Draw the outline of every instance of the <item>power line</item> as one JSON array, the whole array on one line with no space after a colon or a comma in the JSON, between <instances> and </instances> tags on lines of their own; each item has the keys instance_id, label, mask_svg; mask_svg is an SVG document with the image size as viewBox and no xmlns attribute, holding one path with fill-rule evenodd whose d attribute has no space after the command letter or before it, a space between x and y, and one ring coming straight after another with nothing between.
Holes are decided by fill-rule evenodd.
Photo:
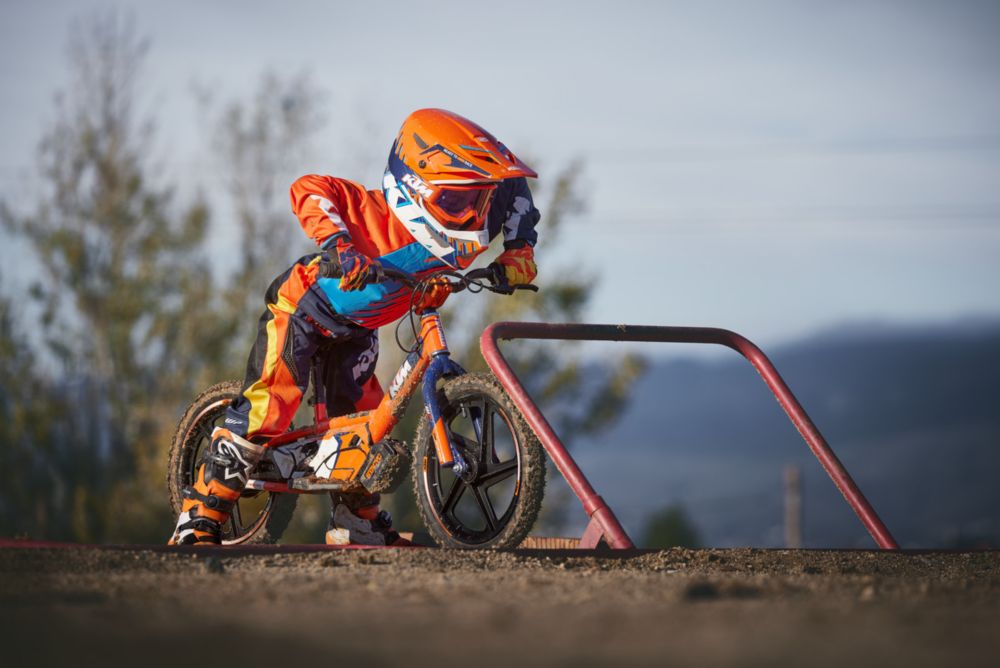
<instances>
[{"instance_id":1,"label":"power line","mask_svg":"<svg viewBox=\"0 0 1000 668\"><path fill-rule=\"evenodd\" d=\"M877 138L824 142L775 142L747 145L731 145L683 144L626 148L610 147L588 152L589 157L601 161L627 161L680 163L689 162L776 159L800 157L898 155L907 154L976 153L1000 151L1000 135L983 135L894 138Z\"/></svg>"},{"instance_id":2,"label":"power line","mask_svg":"<svg viewBox=\"0 0 1000 668\"><path fill-rule=\"evenodd\" d=\"M777 224L795 224L817 226L828 224L848 225L852 231L861 225L875 225L899 223L910 223L909 230L916 231L944 230L965 232L975 230L1000 231L1000 208L927 207L922 209L912 209L870 206L827 207L781 208L764 213L748 209L719 212L650 211L592 212L582 215L577 224L586 226L614 224L616 228L636 232L650 232L673 233L679 227L692 226L722 228L734 226Z\"/></svg>"},{"instance_id":3,"label":"power line","mask_svg":"<svg viewBox=\"0 0 1000 668\"><path fill-rule=\"evenodd\" d=\"M653 211L593 212L582 214L582 218L600 221L609 219L642 221L668 219L682 219L703 222L734 220L773 221L778 222L785 221L808 220L822 221L858 217L856 218L891 220L927 220L931 221L945 219L977 221L992 221L1000 218L1000 208L987 210L949 209L914 210L889 210L878 207L838 207L832 206L800 210L783 208L764 213L754 212L749 207L747 212L742 211L697 213L674 210Z\"/></svg>"}]
</instances>

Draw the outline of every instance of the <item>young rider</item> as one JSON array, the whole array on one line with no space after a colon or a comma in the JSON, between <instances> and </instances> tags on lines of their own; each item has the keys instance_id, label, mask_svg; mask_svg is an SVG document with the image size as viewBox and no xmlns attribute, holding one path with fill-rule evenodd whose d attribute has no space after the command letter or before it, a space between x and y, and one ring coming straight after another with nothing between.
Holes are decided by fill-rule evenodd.
<instances>
[{"instance_id":1,"label":"young rider","mask_svg":"<svg viewBox=\"0 0 1000 668\"><path fill-rule=\"evenodd\" d=\"M305 256L273 281L265 295L266 309L259 322L258 336L250 354L242 394L229 406L224 426L215 429L193 484L184 490L183 506L170 544L218 544L232 508L265 448L261 444L287 430L309 384L311 359L322 344L337 375L333 388L328 388L327 407L331 417L376 407L383 395L374 371L378 353L378 328L402 317L411 305L412 289L398 281L370 282L384 266L420 278L445 268L465 269L502 233L504 250L495 262L510 284L530 283L536 275L533 253L539 216L525 178L538 176L486 130L457 114L438 109L422 109L406 118L392 147L380 191L368 190L353 182L328 176L306 175L291 187L291 205L305 232L323 251ZM378 495L334 494L328 542L347 528L352 543L400 544L387 513L378 511ZM450 292L446 283L439 282L419 296L418 311L440 308Z\"/></svg>"}]
</instances>

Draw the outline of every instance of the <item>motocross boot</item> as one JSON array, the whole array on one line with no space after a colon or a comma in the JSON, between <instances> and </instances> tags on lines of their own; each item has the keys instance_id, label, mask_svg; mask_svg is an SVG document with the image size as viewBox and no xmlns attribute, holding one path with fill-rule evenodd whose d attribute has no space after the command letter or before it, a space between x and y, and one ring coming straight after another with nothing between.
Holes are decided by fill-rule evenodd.
<instances>
[{"instance_id":1,"label":"motocross boot","mask_svg":"<svg viewBox=\"0 0 1000 668\"><path fill-rule=\"evenodd\" d=\"M386 511L379 509L380 494L359 493L331 493L331 518L325 541L329 545L410 546L411 542L401 537L392 527L391 515Z\"/></svg>"},{"instance_id":2,"label":"motocross boot","mask_svg":"<svg viewBox=\"0 0 1000 668\"><path fill-rule=\"evenodd\" d=\"M211 442L204 455L193 484L184 488L182 508L175 531L168 545L217 545L221 543L222 528L228 520L233 507L239 499L251 472L262 456L264 448L234 434L227 429L216 426L212 434Z\"/></svg>"}]
</instances>

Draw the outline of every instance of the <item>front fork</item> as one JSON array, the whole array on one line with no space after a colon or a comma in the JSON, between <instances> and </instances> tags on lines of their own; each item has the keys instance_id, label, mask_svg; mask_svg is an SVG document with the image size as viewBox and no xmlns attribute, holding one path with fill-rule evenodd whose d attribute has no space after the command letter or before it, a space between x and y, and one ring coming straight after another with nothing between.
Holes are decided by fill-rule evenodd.
<instances>
[{"instance_id":1,"label":"front fork","mask_svg":"<svg viewBox=\"0 0 1000 668\"><path fill-rule=\"evenodd\" d=\"M422 392L427 418L430 422L432 437L440 465L444 467L452 467L456 476L462 476L468 469L468 465L462 455L454 446L443 418L441 407L438 401L437 382L444 376L459 376L466 373L462 367L451 359L446 349L434 354L424 375Z\"/></svg>"}]
</instances>

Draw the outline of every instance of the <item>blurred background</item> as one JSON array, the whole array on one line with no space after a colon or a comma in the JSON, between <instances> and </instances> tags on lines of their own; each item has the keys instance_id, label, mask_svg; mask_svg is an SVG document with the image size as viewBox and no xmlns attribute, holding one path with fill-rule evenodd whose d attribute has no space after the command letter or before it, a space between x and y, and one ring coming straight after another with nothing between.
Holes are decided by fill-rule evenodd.
<instances>
[{"instance_id":1,"label":"blurred background","mask_svg":"<svg viewBox=\"0 0 1000 668\"><path fill-rule=\"evenodd\" d=\"M327 173L377 187L392 139L406 114L427 105L448 108L481 123L538 170L540 295L506 300L462 296L449 302L450 338L461 362L482 369L474 341L485 323L498 318L726 327L764 348L901 544L909 548L1000 545L1000 45L1000 3L992 1L502 3L185 2L53 0L0 5L0 239L0 535L101 542L160 542L173 526L163 482L169 438L185 406L204 386L241 375L266 286L292 259L312 250L288 208L287 187L301 173ZM873 544L749 365L733 353L687 346L545 345L520 342L506 347L595 485L642 545L866 547ZM553 474L540 534L581 532L586 518ZM318 543L326 510L312 498L287 539ZM383 342L383 383L399 360L390 332ZM402 527L415 521L404 493L390 502Z\"/></svg>"}]
</instances>

